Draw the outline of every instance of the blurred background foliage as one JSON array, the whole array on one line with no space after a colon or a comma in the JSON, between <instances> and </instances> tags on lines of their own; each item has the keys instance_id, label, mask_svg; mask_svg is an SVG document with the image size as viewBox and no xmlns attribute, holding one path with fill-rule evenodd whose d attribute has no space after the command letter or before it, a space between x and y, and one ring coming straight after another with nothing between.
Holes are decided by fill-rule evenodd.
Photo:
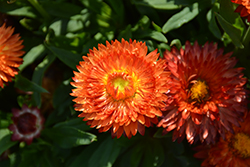
<instances>
[{"instance_id":1,"label":"blurred background foliage","mask_svg":"<svg viewBox=\"0 0 250 167\"><path fill-rule=\"evenodd\" d=\"M197 40L202 45L208 42L217 42L220 48L224 48L225 52L234 52L233 56L237 57L238 61L237 66L249 67L250 63L249 58L250 49L249 45L250 37L249 24L234 11L237 6L229 0L15 0L0 0L0 24L5 23L9 26L15 27L15 33L20 33L25 48L24 63L19 67L20 72L10 84L0 91L0 154L7 153L7 158L0 158L0 167L37 167L77 167L81 166L88 167L161 167L196 167L200 166L201 161L193 158L193 146L184 141L180 143L172 142L172 132L162 137L161 133L162 129L154 127L147 128L144 137L138 134L130 139L123 137L119 139L112 139L109 132L99 134L96 129L92 129L83 122L81 118L77 118L78 113L73 109L73 98L69 94L72 88L70 84L73 71L88 51L100 43L123 38L127 40L132 39L146 42L149 51L153 51L156 47L161 54L175 44L179 49L188 39L192 43ZM35 139L31 145L10 141L11 133L7 128L11 123L11 111L12 107L19 108L24 104L39 107L46 120L40 138ZM250 69L245 70L246 77L250 78Z\"/></svg>"}]
</instances>

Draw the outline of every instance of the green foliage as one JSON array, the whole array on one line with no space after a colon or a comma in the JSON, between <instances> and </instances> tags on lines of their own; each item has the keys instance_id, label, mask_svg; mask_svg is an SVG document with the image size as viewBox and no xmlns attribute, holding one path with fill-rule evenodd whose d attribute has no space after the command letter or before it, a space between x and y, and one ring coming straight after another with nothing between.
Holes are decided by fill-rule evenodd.
<instances>
[{"instance_id":1,"label":"green foliage","mask_svg":"<svg viewBox=\"0 0 250 167\"><path fill-rule=\"evenodd\" d=\"M0 90L0 155L6 151L8 157L4 160L0 158L0 167L25 167L29 166L40 167L76 167L80 166L89 167L166 167L199 167L201 162L193 157L192 147L185 140L181 143L173 142L171 132L162 137L162 129L154 127L147 128L144 136L138 134L130 139L123 137L116 139L111 138L110 132L99 133L96 129L90 128L82 119L77 117L78 113L73 109L74 102L70 94L74 88L70 85L73 75L73 71L77 71L78 61L83 61L82 56L86 56L90 49L111 40L131 39L146 42L149 52L157 49L161 57L166 49L170 50L171 46L176 46L179 50L188 40L193 44L195 40L204 45L206 41L215 42L227 52L234 51L233 55L239 60L237 66L246 67L245 74L249 79L250 71L246 68L250 67L249 57L250 49L249 45L250 37L249 23L237 13L233 13L236 7L230 0L53 0L17 0L9 4L6 0L0 0L0 25L4 20L7 25L15 27L15 33L19 33L24 42L24 49L26 53L23 57L23 63L19 68L19 73L13 81ZM44 128L39 138L34 139L32 145L27 145L23 142L11 141L11 132L7 129L11 122L11 108L19 108L24 104L38 107L45 118Z\"/></svg>"}]
</instances>

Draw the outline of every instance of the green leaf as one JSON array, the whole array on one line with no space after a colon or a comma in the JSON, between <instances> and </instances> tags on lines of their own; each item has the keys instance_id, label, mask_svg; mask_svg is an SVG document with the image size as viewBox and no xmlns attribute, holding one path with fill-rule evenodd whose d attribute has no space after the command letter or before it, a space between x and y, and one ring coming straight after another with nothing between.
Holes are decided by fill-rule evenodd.
<instances>
[{"instance_id":1,"label":"green leaf","mask_svg":"<svg viewBox=\"0 0 250 167\"><path fill-rule=\"evenodd\" d=\"M120 41L123 37L125 40L128 40L132 38L131 25L129 24L126 28L125 30L121 31L117 39Z\"/></svg>"},{"instance_id":2,"label":"green leaf","mask_svg":"<svg viewBox=\"0 0 250 167\"><path fill-rule=\"evenodd\" d=\"M136 38L142 38L149 37L155 40L166 43L168 42L167 38L160 32L153 30L148 30L150 29L143 31L136 31L134 35Z\"/></svg>"},{"instance_id":3,"label":"green leaf","mask_svg":"<svg viewBox=\"0 0 250 167\"><path fill-rule=\"evenodd\" d=\"M249 26L245 34L244 35L243 42L244 46L248 46L250 41L250 26Z\"/></svg>"},{"instance_id":4,"label":"green leaf","mask_svg":"<svg viewBox=\"0 0 250 167\"><path fill-rule=\"evenodd\" d=\"M32 77L32 81L39 85L42 85L42 79L46 70L51 64L55 59L55 56L53 55L50 55L46 56L42 62L36 67ZM36 105L40 107L41 103L41 93L43 92L39 92L37 91L33 93L33 97L36 103ZM45 93L49 93L48 91Z\"/></svg>"},{"instance_id":5,"label":"green leaf","mask_svg":"<svg viewBox=\"0 0 250 167\"><path fill-rule=\"evenodd\" d=\"M35 61L39 56L43 56L45 53L45 48L43 44L39 44L41 45L38 45L34 47L27 53L26 54L23 58L23 65L22 63L19 67L20 72L21 71L26 67Z\"/></svg>"},{"instance_id":6,"label":"green leaf","mask_svg":"<svg viewBox=\"0 0 250 167\"><path fill-rule=\"evenodd\" d=\"M24 91L28 91L37 92L41 93L44 92L48 93L48 91L40 86L24 77L19 74L19 75L16 76L15 83L15 87L16 87Z\"/></svg>"},{"instance_id":7,"label":"green leaf","mask_svg":"<svg viewBox=\"0 0 250 167\"><path fill-rule=\"evenodd\" d=\"M207 14L207 19L209 23L209 29L214 35L216 37L219 39L221 39L222 35L220 30L217 24L215 17L215 12L218 12L218 10L216 6L214 6Z\"/></svg>"},{"instance_id":8,"label":"green leaf","mask_svg":"<svg viewBox=\"0 0 250 167\"><path fill-rule=\"evenodd\" d=\"M54 127L55 127L55 128L64 126L73 127L79 129L83 131L86 131L91 129L89 125L85 125L87 124L83 121L83 118L77 118L79 117L75 118L62 122L57 123Z\"/></svg>"},{"instance_id":9,"label":"green leaf","mask_svg":"<svg viewBox=\"0 0 250 167\"><path fill-rule=\"evenodd\" d=\"M48 129L45 129L41 132L44 134L49 138L56 144L63 148L70 148L75 147L81 145L86 145L90 144L94 141L96 140L96 136L92 134L73 127L67 126L58 126L60 127L56 127Z\"/></svg>"},{"instance_id":10,"label":"green leaf","mask_svg":"<svg viewBox=\"0 0 250 167\"><path fill-rule=\"evenodd\" d=\"M30 4L24 1L16 3L10 4L7 3L7 0L5 2L5 0L1 2L0 3L0 12L5 13L7 13L9 15L20 16L24 16L32 18L38 18L37 12L30 6L29 6Z\"/></svg>"},{"instance_id":11,"label":"green leaf","mask_svg":"<svg viewBox=\"0 0 250 167\"><path fill-rule=\"evenodd\" d=\"M132 2L136 5L146 6L151 7L156 9L167 10L171 10L180 8L180 5L176 5L175 1L171 0L147 0L139 1L133 0Z\"/></svg>"},{"instance_id":12,"label":"green leaf","mask_svg":"<svg viewBox=\"0 0 250 167\"><path fill-rule=\"evenodd\" d=\"M73 161L68 166L73 167L78 167L82 166L86 167L90 167L92 166L88 166L88 162L96 149L99 147L99 143L94 143L96 144L92 144L88 146L83 150L82 151L81 153L77 155ZM67 164L65 165L67 166Z\"/></svg>"},{"instance_id":13,"label":"green leaf","mask_svg":"<svg viewBox=\"0 0 250 167\"><path fill-rule=\"evenodd\" d=\"M121 150L121 147L117 144L115 140L114 140L110 137L107 138L107 139L103 141L101 145L96 149L89 160L89 167L99 166L106 167L111 167L115 161L119 154Z\"/></svg>"},{"instance_id":14,"label":"green leaf","mask_svg":"<svg viewBox=\"0 0 250 167\"><path fill-rule=\"evenodd\" d=\"M122 24L124 19L124 6L123 1L111 0L107 0L107 3L111 5L110 6L112 9L112 17L114 18L115 22L118 22L118 24Z\"/></svg>"},{"instance_id":15,"label":"green leaf","mask_svg":"<svg viewBox=\"0 0 250 167\"><path fill-rule=\"evenodd\" d=\"M184 24L187 23L196 17L199 13L199 7L198 3L195 3L191 6L185 7L183 10L178 13L174 15L163 25L162 29L163 33L166 33L174 29L176 29L180 27Z\"/></svg>"},{"instance_id":16,"label":"green leaf","mask_svg":"<svg viewBox=\"0 0 250 167\"><path fill-rule=\"evenodd\" d=\"M53 97L53 105L56 110L57 110L57 114L58 116L66 112L68 112L69 108L69 107L72 102L73 97L68 95L71 93L72 86L70 85L68 80L66 80L60 85L59 86L55 91Z\"/></svg>"},{"instance_id":17,"label":"green leaf","mask_svg":"<svg viewBox=\"0 0 250 167\"><path fill-rule=\"evenodd\" d=\"M244 47L241 42L241 31L225 20L222 16L217 13L216 12L216 16L219 23L224 31L229 35L232 40L232 41L234 44L236 46L240 48L244 48Z\"/></svg>"},{"instance_id":18,"label":"green leaf","mask_svg":"<svg viewBox=\"0 0 250 167\"><path fill-rule=\"evenodd\" d=\"M234 7L233 2L232 4L230 0L220 0L220 8L219 12L221 16L222 17L228 22L234 26L235 27L241 30L241 35L243 35L243 31L244 32L246 28L245 24L242 20L240 15L238 13L234 12Z\"/></svg>"},{"instance_id":19,"label":"green leaf","mask_svg":"<svg viewBox=\"0 0 250 167\"><path fill-rule=\"evenodd\" d=\"M152 24L155 30L159 32L162 32L162 28L155 23L153 21Z\"/></svg>"},{"instance_id":20,"label":"green leaf","mask_svg":"<svg viewBox=\"0 0 250 167\"><path fill-rule=\"evenodd\" d=\"M52 46L50 46L46 45L47 48L57 57L64 63L70 67L71 68L75 70L77 70L75 66L79 64L79 61L82 61L82 56L81 56L78 54L73 53L67 50L59 48Z\"/></svg>"},{"instance_id":21,"label":"green leaf","mask_svg":"<svg viewBox=\"0 0 250 167\"><path fill-rule=\"evenodd\" d=\"M17 142L18 141L13 142L12 140L11 142L11 134L8 134L4 136L5 137L0 138L0 155L5 151L16 144Z\"/></svg>"},{"instance_id":22,"label":"green leaf","mask_svg":"<svg viewBox=\"0 0 250 167\"><path fill-rule=\"evenodd\" d=\"M172 39L170 46L174 46L174 45L178 48L176 49L180 49L182 46L181 41L178 39L174 39L173 41Z\"/></svg>"},{"instance_id":23,"label":"green leaf","mask_svg":"<svg viewBox=\"0 0 250 167\"><path fill-rule=\"evenodd\" d=\"M53 16L64 18L69 18L73 15L79 14L81 11L82 9L83 8L77 5L73 5L75 4L59 1L61 2L49 1L40 1L41 4L48 13Z\"/></svg>"}]
</instances>

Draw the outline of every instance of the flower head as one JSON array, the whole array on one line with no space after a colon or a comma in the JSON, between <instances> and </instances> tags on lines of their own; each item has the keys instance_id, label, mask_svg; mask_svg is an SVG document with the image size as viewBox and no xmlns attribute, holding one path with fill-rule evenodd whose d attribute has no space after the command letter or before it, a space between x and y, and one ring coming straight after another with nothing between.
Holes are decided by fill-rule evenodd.
<instances>
[{"instance_id":1,"label":"flower head","mask_svg":"<svg viewBox=\"0 0 250 167\"><path fill-rule=\"evenodd\" d=\"M246 17L248 18L248 22L250 22L250 5L249 0L231 0L231 2L238 4L240 5L236 8L235 12L241 13L240 14L241 17Z\"/></svg>"},{"instance_id":2,"label":"flower head","mask_svg":"<svg viewBox=\"0 0 250 167\"><path fill-rule=\"evenodd\" d=\"M10 130L13 131L12 140L15 141L23 141L27 143L27 144L31 144L34 138L36 138L40 136L40 133L43 127L44 119L41 115L39 109L37 108L28 108L28 106L24 104L21 110L14 108L12 110L13 118L12 116L13 123L9 127Z\"/></svg>"},{"instance_id":3,"label":"flower head","mask_svg":"<svg viewBox=\"0 0 250 167\"><path fill-rule=\"evenodd\" d=\"M3 24L0 28L0 76L0 87L4 88L4 83L10 82L13 77L18 74L18 70L17 68L22 64L23 60L24 59L20 58L24 53L25 52L20 50L25 46L22 45L23 40L20 40L19 34L12 35L14 31L14 28L8 27L6 29L5 24Z\"/></svg>"},{"instance_id":4,"label":"flower head","mask_svg":"<svg viewBox=\"0 0 250 167\"><path fill-rule=\"evenodd\" d=\"M156 62L159 56L156 50L147 55L147 47L145 43L133 41L128 42L122 39L122 42L116 41L106 42L106 46L102 44L98 44L98 49L95 48L89 52L88 57L83 56L84 61L77 66L78 72L74 72L75 76L73 78L74 82L70 83L77 89L73 89L71 95L77 97L73 100L76 102L75 106L75 110L83 112L78 117L84 117L83 121L88 121L87 124L97 128L100 132L104 132L110 129L113 137L117 136L118 139L124 132L124 130L127 137L134 135L138 132L143 135L145 129L144 125L148 127L153 123L158 123L157 117L162 115L160 108L164 106L163 100L165 96L163 92L167 91L167 85L166 85L169 74L169 72L162 70L166 60L160 60Z\"/></svg>"},{"instance_id":5,"label":"flower head","mask_svg":"<svg viewBox=\"0 0 250 167\"><path fill-rule=\"evenodd\" d=\"M232 68L236 65L236 60L230 57L232 53L223 54L223 49L217 50L217 44L207 43L201 48L196 41L193 46L188 42L186 42L185 49L180 49L180 51L173 47L171 51L166 50L164 55L167 60L166 69L170 71L172 80L168 83L172 86L166 94L169 98L165 101L166 105L164 115L165 116L158 125L165 127L165 133L174 129L173 140L177 139L181 140L186 137L191 144L200 137L201 142L206 141L207 143L214 142L218 133L223 137L225 137L225 130L229 131L233 133L232 124L239 126L238 121L242 121L243 116L247 110L246 103L246 98L247 94L244 86L247 80L243 77L242 68Z\"/></svg>"},{"instance_id":6,"label":"flower head","mask_svg":"<svg viewBox=\"0 0 250 167\"><path fill-rule=\"evenodd\" d=\"M194 155L197 158L204 159L204 160L201 166L208 167L223 167L227 166L234 167L249 167L250 165L250 114L248 114L248 115L244 122L242 123L240 128L238 127L234 127L235 129L235 134L230 133L226 133L226 138L224 141L221 137L220 140L215 145L207 146L209 145L203 146L199 146L195 148L198 152Z\"/></svg>"}]
</instances>

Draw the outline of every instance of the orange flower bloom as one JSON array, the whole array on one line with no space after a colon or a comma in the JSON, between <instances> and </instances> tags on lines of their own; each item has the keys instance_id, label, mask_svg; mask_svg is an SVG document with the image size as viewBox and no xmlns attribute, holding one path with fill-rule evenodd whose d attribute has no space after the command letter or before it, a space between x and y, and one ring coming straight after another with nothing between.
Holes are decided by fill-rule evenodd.
<instances>
[{"instance_id":1,"label":"orange flower bloom","mask_svg":"<svg viewBox=\"0 0 250 167\"><path fill-rule=\"evenodd\" d=\"M169 72L164 71L163 67L165 63L165 60L160 60L156 62L159 56L156 50L147 55L147 47L145 43L133 41L128 42L123 39L121 43L116 40L110 43L106 41L106 46L99 44L97 49L90 50L88 57L83 56L84 62L80 62L80 66L77 66L79 72L74 72L75 76L72 80L76 81L71 83L76 88L71 95L77 97L74 101L76 102L75 106L75 110L83 112L78 117L86 117L82 120L87 121L87 124L97 128L101 133L111 129L112 137L117 137L118 138L123 134L124 130L126 135L129 138L137 133L138 130L143 136L145 129L144 125L148 127L153 123L158 123L157 116L161 116L162 114L159 108L164 106L163 100L166 95L162 94L168 90L166 84L169 76Z\"/></svg>"},{"instance_id":2,"label":"orange flower bloom","mask_svg":"<svg viewBox=\"0 0 250 167\"><path fill-rule=\"evenodd\" d=\"M247 80L242 73L243 68L232 68L236 65L236 60L230 57L232 53L223 54L223 49L217 50L217 44L207 43L202 48L196 41L193 46L188 42L186 41L185 50L181 49L179 52L174 46L171 51L166 50L164 55L167 60L166 69L171 71L171 75L172 81L168 83L172 86L167 93L168 99L164 102L168 105L162 110L166 110L164 117L157 126L163 126L165 129L164 134L174 129L173 140L179 139L180 142L185 136L191 144L200 138L201 142L206 141L207 143L214 142L218 131L222 137L225 137L225 129L233 133L232 124L239 125L238 121L242 121L243 115L247 112L246 101L247 94L244 86Z\"/></svg>"},{"instance_id":3,"label":"orange flower bloom","mask_svg":"<svg viewBox=\"0 0 250 167\"><path fill-rule=\"evenodd\" d=\"M4 85L4 83L10 82L13 77L18 74L18 70L17 68L22 64L23 60L24 59L20 58L24 53L25 52L20 50L25 46L22 45L23 40L18 40L20 39L19 34L12 35L14 31L14 28L8 27L6 29L5 24L3 24L0 28L0 76L0 85L3 89Z\"/></svg>"},{"instance_id":4,"label":"orange flower bloom","mask_svg":"<svg viewBox=\"0 0 250 167\"><path fill-rule=\"evenodd\" d=\"M240 14L241 17L246 17L248 18L248 22L250 22L250 5L249 0L231 0L231 2L238 4L240 5L236 8L235 12L241 13Z\"/></svg>"},{"instance_id":5,"label":"orange flower bloom","mask_svg":"<svg viewBox=\"0 0 250 167\"><path fill-rule=\"evenodd\" d=\"M235 134L230 133L226 133L226 138L224 141L221 137L219 141L219 142L214 145L210 146L206 145L207 146L199 146L195 148L198 152L194 155L197 158L204 159L204 160L201 166L208 167L249 167L250 165L250 114L248 114L248 115L244 122L242 123L240 129L239 127L235 127Z\"/></svg>"}]
</instances>

